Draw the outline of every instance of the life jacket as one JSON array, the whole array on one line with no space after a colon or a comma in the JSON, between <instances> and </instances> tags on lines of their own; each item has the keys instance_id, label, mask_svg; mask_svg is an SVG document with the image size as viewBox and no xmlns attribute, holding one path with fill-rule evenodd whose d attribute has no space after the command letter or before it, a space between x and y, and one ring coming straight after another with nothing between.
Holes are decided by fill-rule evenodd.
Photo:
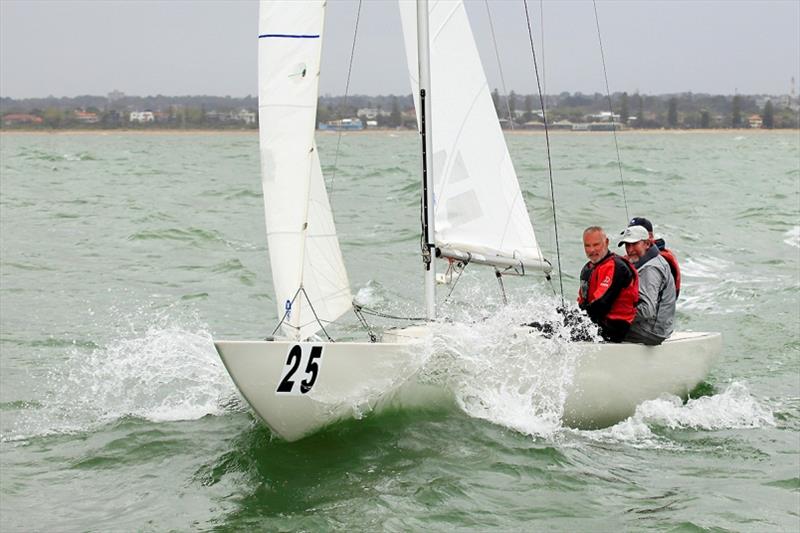
<instances>
[{"instance_id":1,"label":"life jacket","mask_svg":"<svg viewBox=\"0 0 800 533\"><path fill-rule=\"evenodd\" d=\"M610 252L596 264L588 262L581 271L581 281L578 298L579 306L586 311L589 316L595 323L602 324L609 320L619 320L632 323L636 315L636 305L639 298L638 273L628 260Z\"/></svg>"},{"instance_id":2,"label":"life jacket","mask_svg":"<svg viewBox=\"0 0 800 533\"><path fill-rule=\"evenodd\" d=\"M676 290L676 299L680 293L681 279L680 268L679 268L677 259L671 250L664 248L660 250L660 254L667 262L671 271L675 286Z\"/></svg>"}]
</instances>

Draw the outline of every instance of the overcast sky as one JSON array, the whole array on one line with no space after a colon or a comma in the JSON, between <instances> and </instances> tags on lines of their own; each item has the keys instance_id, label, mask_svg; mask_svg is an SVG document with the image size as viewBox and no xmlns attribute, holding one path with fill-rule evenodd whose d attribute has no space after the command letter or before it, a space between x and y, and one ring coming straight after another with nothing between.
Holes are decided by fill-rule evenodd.
<instances>
[{"instance_id":1,"label":"overcast sky","mask_svg":"<svg viewBox=\"0 0 800 533\"><path fill-rule=\"evenodd\" d=\"M49 96L103 95L115 89L131 95L220 95L243 96L256 93L257 0L81 0L0 0L0 95L17 98ZM653 94L689 91L726 94L787 93L800 68L800 0L626 0L598 0L597 4L611 90ZM528 0L538 53L541 57L543 33L546 92L605 92L592 0ZM350 94L409 94L398 9L395 0L363 0ZM507 91L532 94L536 90L522 0L488 0ZM320 93L343 95L358 2L354 0L328 0ZM503 89L489 27L486 0L467 0L467 8L491 86Z\"/></svg>"}]
</instances>

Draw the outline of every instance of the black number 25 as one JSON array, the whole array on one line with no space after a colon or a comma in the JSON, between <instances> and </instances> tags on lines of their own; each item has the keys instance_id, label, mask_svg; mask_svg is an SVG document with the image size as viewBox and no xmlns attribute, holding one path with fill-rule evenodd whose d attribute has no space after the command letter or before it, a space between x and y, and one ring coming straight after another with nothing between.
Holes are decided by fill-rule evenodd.
<instances>
[{"instance_id":1,"label":"black number 25","mask_svg":"<svg viewBox=\"0 0 800 533\"><path fill-rule=\"evenodd\" d=\"M276 392L281 393L292 393L294 389L295 383L294 376L301 364L303 352L301 345L294 345L289 352L286 361L285 365L291 367L277 386ZM322 346L312 346L305 368L306 379L303 379L300 383L299 392L304 395L311 390L317 379L319 371L319 366L317 360L321 358L322 352Z\"/></svg>"}]
</instances>

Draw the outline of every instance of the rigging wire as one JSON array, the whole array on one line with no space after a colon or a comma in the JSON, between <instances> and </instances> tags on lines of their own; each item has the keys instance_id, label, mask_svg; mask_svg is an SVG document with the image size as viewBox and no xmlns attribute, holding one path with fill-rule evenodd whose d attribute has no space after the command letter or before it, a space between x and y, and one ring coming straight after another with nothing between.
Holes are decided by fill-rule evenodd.
<instances>
[{"instance_id":1,"label":"rigging wire","mask_svg":"<svg viewBox=\"0 0 800 533\"><path fill-rule=\"evenodd\" d=\"M542 87L544 95L545 104L546 106L546 97L547 93L546 84L546 62L544 30L544 21L543 4L544 0L540 0L539 4L540 6L540 26L541 48L542 76ZM543 106L542 110L543 114L545 112L545 108Z\"/></svg>"},{"instance_id":2,"label":"rigging wire","mask_svg":"<svg viewBox=\"0 0 800 533\"><path fill-rule=\"evenodd\" d=\"M511 129L514 130L514 121L511 115L509 96L506 87L502 66L500 59L493 22L489 6L488 0L484 0L491 32L492 39L500 76L503 93L506 100L506 110L508 114Z\"/></svg>"},{"instance_id":3,"label":"rigging wire","mask_svg":"<svg viewBox=\"0 0 800 533\"><path fill-rule=\"evenodd\" d=\"M556 247L560 291L561 295L562 306L564 306L564 296L563 279L558 231L557 217L551 155L549 132L547 118L547 114L545 110L544 100L536 56L535 49L527 0L523 0L524 6L530 45L536 77L537 86L542 112L546 143L546 149L553 216L554 232Z\"/></svg>"},{"instance_id":4,"label":"rigging wire","mask_svg":"<svg viewBox=\"0 0 800 533\"><path fill-rule=\"evenodd\" d=\"M363 314L384 318L396 320L412 321L416 322L421 321L428 321L428 319L424 317L406 317L387 314L365 306L356 302L353 302L353 307L359 312Z\"/></svg>"},{"instance_id":5,"label":"rigging wire","mask_svg":"<svg viewBox=\"0 0 800 533\"><path fill-rule=\"evenodd\" d=\"M342 108L346 109L350 83L355 50L356 46L360 16L362 4L362 0L359 0L357 11L352 44L347 75L344 98ZM343 131L340 129L338 133L333 169L328 191L329 200L331 207L331 211L333 211L333 202L334 184L336 173L338 166L338 158L340 150L340 145Z\"/></svg>"},{"instance_id":6,"label":"rigging wire","mask_svg":"<svg viewBox=\"0 0 800 533\"><path fill-rule=\"evenodd\" d=\"M623 175L619 146L617 136L617 131L616 124L614 117L609 85L605 58L600 29L596 0L592 0L593 4L598 38L600 49L608 104L611 115L612 130L616 151L620 179L626 216L626 221L630 219Z\"/></svg>"},{"instance_id":7,"label":"rigging wire","mask_svg":"<svg viewBox=\"0 0 800 533\"><path fill-rule=\"evenodd\" d=\"M467 252L468 257L466 261L461 262L461 267L456 278L455 282L452 283L451 288L443 302L446 303L450 298L461 276L466 269L470 262L472 258L472 253ZM448 270L453 269L453 264L451 259L451 263Z\"/></svg>"},{"instance_id":8,"label":"rigging wire","mask_svg":"<svg viewBox=\"0 0 800 533\"><path fill-rule=\"evenodd\" d=\"M324 326L322 319L320 319L307 293L302 285L297 290L291 300L287 302L283 316L276 326L271 335L274 336L275 334L289 316L296 300L301 293L307 301L316 321L319 325L321 330L325 335L329 342L336 342L328 333ZM290 326L299 331L300 328L295 326Z\"/></svg>"}]
</instances>

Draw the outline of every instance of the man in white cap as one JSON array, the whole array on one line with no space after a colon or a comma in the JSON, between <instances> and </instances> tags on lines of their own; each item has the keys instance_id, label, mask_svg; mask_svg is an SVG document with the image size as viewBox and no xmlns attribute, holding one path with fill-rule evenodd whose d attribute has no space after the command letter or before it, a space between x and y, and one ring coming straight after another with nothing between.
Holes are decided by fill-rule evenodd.
<instances>
[{"instance_id":1,"label":"man in white cap","mask_svg":"<svg viewBox=\"0 0 800 533\"><path fill-rule=\"evenodd\" d=\"M673 333L676 298L675 283L668 263L660 254L658 248L651 242L648 230L642 226L634 225L627 228L622 232L618 246L625 245L627 256L639 273L639 298L636 315L624 341L655 345L660 344Z\"/></svg>"}]
</instances>

